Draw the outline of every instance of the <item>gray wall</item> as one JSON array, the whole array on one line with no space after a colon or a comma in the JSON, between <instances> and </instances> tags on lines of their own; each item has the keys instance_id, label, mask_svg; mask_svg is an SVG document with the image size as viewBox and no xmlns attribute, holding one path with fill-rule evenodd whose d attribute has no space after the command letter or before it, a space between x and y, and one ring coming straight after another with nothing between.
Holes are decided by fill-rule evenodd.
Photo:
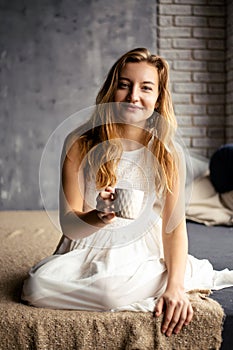
<instances>
[{"instance_id":1,"label":"gray wall","mask_svg":"<svg viewBox=\"0 0 233 350\"><path fill-rule=\"evenodd\" d=\"M0 209L39 209L43 207L39 189L39 166L42 153L48 139L57 126L70 115L86 107L93 105L97 91L100 87L107 72L115 60L124 52L135 47L144 46L156 52L156 0L128 0L124 1L98 0L0 0L0 145L1 149L0 162ZM53 177L58 170L53 159L53 152L59 158L59 148L54 143L48 153L47 165L43 176L49 177L44 190L51 191L51 198L54 196ZM53 199L51 199L51 208L53 207Z\"/></svg>"},{"instance_id":2,"label":"gray wall","mask_svg":"<svg viewBox=\"0 0 233 350\"><path fill-rule=\"evenodd\" d=\"M83 116L79 114L72 118L67 118L75 113L94 104L95 97L110 67L119 56L126 51L135 47L144 46L164 56L170 62L171 78L171 89L175 110L183 140L188 148L195 152L209 157L222 143L233 142L233 106L232 102L233 86L232 16L233 12L232 0L72 0L0 0L0 145L1 149L0 162L0 209L43 209L43 198L47 208L54 208L57 204L60 153L63 140L71 125L75 126ZM40 168L41 155L44 149L42 164ZM56 129L64 121L62 128Z\"/></svg>"}]
</instances>

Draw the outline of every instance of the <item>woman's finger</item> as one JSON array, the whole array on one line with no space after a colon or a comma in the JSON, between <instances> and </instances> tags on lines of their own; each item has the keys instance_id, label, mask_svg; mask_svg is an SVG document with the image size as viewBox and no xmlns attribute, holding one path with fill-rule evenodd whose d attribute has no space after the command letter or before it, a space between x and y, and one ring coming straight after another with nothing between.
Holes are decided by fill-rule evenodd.
<instances>
[{"instance_id":1,"label":"woman's finger","mask_svg":"<svg viewBox=\"0 0 233 350\"><path fill-rule=\"evenodd\" d=\"M98 196L96 200L96 209L99 211L105 212L114 211L114 204L112 200L110 199L103 199L102 197ZM106 209L108 210L105 210Z\"/></svg>"},{"instance_id":2,"label":"woman's finger","mask_svg":"<svg viewBox=\"0 0 233 350\"><path fill-rule=\"evenodd\" d=\"M100 212L97 212L98 217L106 224L108 224L115 218L115 214L113 213L108 213L108 214Z\"/></svg>"},{"instance_id":3,"label":"woman's finger","mask_svg":"<svg viewBox=\"0 0 233 350\"><path fill-rule=\"evenodd\" d=\"M177 312L176 315L175 314L176 318L174 316L175 311L176 307L176 303L172 300L169 300L166 304L166 308L162 325L162 330L161 328L162 333L166 333L166 335L170 336L170 331L172 328L172 332L175 325L178 321L179 319L179 315L177 320L176 321L177 316Z\"/></svg>"},{"instance_id":4,"label":"woman's finger","mask_svg":"<svg viewBox=\"0 0 233 350\"><path fill-rule=\"evenodd\" d=\"M114 193L109 192L105 191L101 191L99 194L99 196L97 198L101 199L100 198L103 200L103 199L106 200L108 199L111 200L114 198Z\"/></svg>"},{"instance_id":5,"label":"woman's finger","mask_svg":"<svg viewBox=\"0 0 233 350\"><path fill-rule=\"evenodd\" d=\"M176 325L174 329L174 333L177 334L180 332L184 324L187 319L188 307L189 306L185 304L182 309L180 315L179 321Z\"/></svg>"},{"instance_id":6,"label":"woman's finger","mask_svg":"<svg viewBox=\"0 0 233 350\"><path fill-rule=\"evenodd\" d=\"M184 323L184 325L188 325L192 320L194 312L193 313L193 309L191 303L189 303L187 311L187 317Z\"/></svg>"},{"instance_id":7,"label":"woman's finger","mask_svg":"<svg viewBox=\"0 0 233 350\"><path fill-rule=\"evenodd\" d=\"M115 191L115 189L113 187L109 186L108 185L105 189L105 191L112 193L116 192Z\"/></svg>"},{"instance_id":8,"label":"woman's finger","mask_svg":"<svg viewBox=\"0 0 233 350\"><path fill-rule=\"evenodd\" d=\"M114 207L113 200L112 196L114 196L114 194L109 192L103 191L101 192L100 192L96 199L96 209L99 211L106 212L110 212L114 211Z\"/></svg>"},{"instance_id":9,"label":"woman's finger","mask_svg":"<svg viewBox=\"0 0 233 350\"><path fill-rule=\"evenodd\" d=\"M157 302L154 310L155 314L155 316L159 317L162 313L164 304L164 300L161 296L161 298L159 298Z\"/></svg>"},{"instance_id":10,"label":"woman's finger","mask_svg":"<svg viewBox=\"0 0 233 350\"><path fill-rule=\"evenodd\" d=\"M98 203L97 203L96 207L97 211L103 212L105 213L114 212L114 205L112 203L108 203L110 204L103 202L105 203L100 202Z\"/></svg>"},{"instance_id":11,"label":"woman's finger","mask_svg":"<svg viewBox=\"0 0 233 350\"><path fill-rule=\"evenodd\" d=\"M108 186L105 190L100 192L96 199L97 205L96 203L97 214L100 219L106 224L108 224L112 222L115 217L114 206L114 197L115 199L114 192L114 188Z\"/></svg>"},{"instance_id":12,"label":"woman's finger","mask_svg":"<svg viewBox=\"0 0 233 350\"><path fill-rule=\"evenodd\" d=\"M166 335L169 336L173 333L178 334L184 325L186 325L190 323L192 319L193 315L193 310L191 305L190 302L185 302L179 301L181 302L178 302L174 311L174 313L171 320L166 332Z\"/></svg>"}]
</instances>

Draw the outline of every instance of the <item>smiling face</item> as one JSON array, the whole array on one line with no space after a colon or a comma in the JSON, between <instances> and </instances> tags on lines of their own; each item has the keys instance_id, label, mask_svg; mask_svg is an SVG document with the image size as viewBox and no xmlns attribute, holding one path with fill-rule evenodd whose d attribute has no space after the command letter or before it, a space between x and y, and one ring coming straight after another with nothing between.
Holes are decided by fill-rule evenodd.
<instances>
[{"instance_id":1,"label":"smiling face","mask_svg":"<svg viewBox=\"0 0 233 350\"><path fill-rule=\"evenodd\" d=\"M117 89L113 101L118 103L118 121L133 124L144 128L147 119L151 116L156 107L156 103L159 93L159 78L157 69L152 65L145 62L139 62L137 63L131 62L126 64L122 70L121 70Z\"/></svg>"}]
</instances>

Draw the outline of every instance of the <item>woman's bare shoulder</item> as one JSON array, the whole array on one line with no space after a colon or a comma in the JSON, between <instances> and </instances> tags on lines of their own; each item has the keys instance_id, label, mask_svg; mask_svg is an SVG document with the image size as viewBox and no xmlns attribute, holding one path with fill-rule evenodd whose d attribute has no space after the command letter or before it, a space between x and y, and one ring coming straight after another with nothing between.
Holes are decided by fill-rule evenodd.
<instances>
[{"instance_id":1,"label":"woman's bare shoulder","mask_svg":"<svg viewBox=\"0 0 233 350\"><path fill-rule=\"evenodd\" d=\"M88 127L88 123L87 123L76 129L70 133L69 133L64 142L63 151L63 160L67 157L72 161L79 159L80 161L83 155L84 144L87 140Z\"/></svg>"}]
</instances>

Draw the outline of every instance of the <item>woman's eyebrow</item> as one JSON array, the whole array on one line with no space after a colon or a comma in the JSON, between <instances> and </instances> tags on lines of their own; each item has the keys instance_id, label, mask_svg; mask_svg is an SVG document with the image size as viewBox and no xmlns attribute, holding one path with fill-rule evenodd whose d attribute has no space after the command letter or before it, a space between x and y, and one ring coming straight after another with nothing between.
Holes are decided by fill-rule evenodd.
<instances>
[{"instance_id":1,"label":"woman's eyebrow","mask_svg":"<svg viewBox=\"0 0 233 350\"><path fill-rule=\"evenodd\" d=\"M150 84L155 85L155 83L151 81L144 81L143 84Z\"/></svg>"},{"instance_id":2,"label":"woman's eyebrow","mask_svg":"<svg viewBox=\"0 0 233 350\"><path fill-rule=\"evenodd\" d=\"M151 81L143 81L142 84L150 84L155 85L155 83ZM130 82L131 80L129 78L123 77L119 77L119 80L126 80Z\"/></svg>"},{"instance_id":3,"label":"woman's eyebrow","mask_svg":"<svg viewBox=\"0 0 233 350\"><path fill-rule=\"evenodd\" d=\"M130 81L130 79L123 77L119 77L120 80L125 80Z\"/></svg>"}]
</instances>

